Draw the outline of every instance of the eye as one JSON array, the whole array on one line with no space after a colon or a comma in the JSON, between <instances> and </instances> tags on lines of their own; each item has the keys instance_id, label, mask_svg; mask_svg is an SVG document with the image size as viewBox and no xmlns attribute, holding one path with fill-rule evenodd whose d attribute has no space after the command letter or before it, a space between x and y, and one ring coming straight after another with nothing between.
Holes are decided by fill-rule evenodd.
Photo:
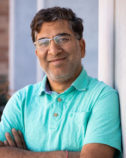
<instances>
[{"instance_id":1,"label":"eye","mask_svg":"<svg viewBox=\"0 0 126 158\"><path fill-rule=\"evenodd\" d=\"M47 46L49 43L49 39L40 39L38 42L39 47L43 46Z\"/></svg>"},{"instance_id":2,"label":"eye","mask_svg":"<svg viewBox=\"0 0 126 158\"><path fill-rule=\"evenodd\" d=\"M63 36L57 36L55 39L56 43L60 44L65 43L69 41L69 37Z\"/></svg>"},{"instance_id":3,"label":"eye","mask_svg":"<svg viewBox=\"0 0 126 158\"><path fill-rule=\"evenodd\" d=\"M69 38L67 37L60 37L59 40L61 42L65 42L69 41Z\"/></svg>"}]
</instances>

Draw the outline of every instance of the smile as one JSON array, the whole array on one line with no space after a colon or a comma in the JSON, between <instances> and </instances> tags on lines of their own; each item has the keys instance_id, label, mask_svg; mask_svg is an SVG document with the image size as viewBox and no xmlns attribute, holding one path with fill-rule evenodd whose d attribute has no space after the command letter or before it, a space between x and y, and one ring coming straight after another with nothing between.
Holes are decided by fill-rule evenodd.
<instances>
[{"instance_id":1,"label":"smile","mask_svg":"<svg viewBox=\"0 0 126 158\"><path fill-rule=\"evenodd\" d=\"M62 57L64 58L59 58L50 60L49 62L52 63L56 64L60 64L65 61L66 57Z\"/></svg>"}]
</instances>

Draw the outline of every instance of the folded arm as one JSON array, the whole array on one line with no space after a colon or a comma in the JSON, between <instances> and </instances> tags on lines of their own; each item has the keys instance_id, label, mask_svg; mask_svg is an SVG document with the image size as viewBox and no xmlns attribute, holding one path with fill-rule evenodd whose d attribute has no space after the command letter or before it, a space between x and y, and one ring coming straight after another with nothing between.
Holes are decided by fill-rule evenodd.
<instances>
[{"instance_id":1,"label":"folded arm","mask_svg":"<svg viewBox=\"0 0 126 158\"><path fill-rule=\"evenodd\" d=\"M5 158L66 158L67 156L67 155L66 151L60 151L44 152L34 152L27 150L22 133L19 131L14 130L16 129L12 129L12 133L14 137L14 141L11 137L9 133L6 133L5 136L6 137L6 141L2 142L0 140L0 157ZM80 158L80 152L70 152L68 153L69 158Z\"/></svg>"},{"instance_id":2,"label":"folded arm","mask_svg":"<svg viewBox=\"0 0 126 158\"><path fill-rule=\"evenodd\" d=\"M26 148L26 146L22 135L20 131L16 131L15 129L12 129L13 137L14 135L14 141L8 133L5 134L6 138L6 141L2 142L0 142L0 157L4 158L8 157L6 158L66 158L67 156L66 151L62 151L44 152L36 152L28 151ZM68 158L104 158L112 158L114 157L115 149L107 145L95 143L91 143L91 144L84 145L81 152L68 152Z\"/></svg>"}]
</instances>

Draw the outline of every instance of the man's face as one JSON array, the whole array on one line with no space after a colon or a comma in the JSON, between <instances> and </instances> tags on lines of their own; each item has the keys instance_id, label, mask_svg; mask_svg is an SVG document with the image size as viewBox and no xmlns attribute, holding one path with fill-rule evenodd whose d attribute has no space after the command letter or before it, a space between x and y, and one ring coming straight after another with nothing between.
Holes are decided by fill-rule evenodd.
<instances>
[{"instance_id":1,"label":"man's face","mask_svg":"<svg viewBox=\"0 0 126 158\"><path fill-rule=\"evenodd\" d=\"M76 78L79 73L80 73L81 69L81 58L84 57L85 53L85 45L84 40L77 40L73 32L70 28L69 23L65 20L57 20L59 21L49 22L45 22L42 26L41 30L40 31L37 35L36 40L48 38L52 38L56 36L61 35L61 37L64 35L69 35L67 36L69 40L61 45L55 43L54 40L51 40L48 46L45 47L47 48L41 48L41 47L36 49L36 54L39 60L41 66L47 75L49 80L55 81L58 82L63 82Z\"/></svg>"}]
</instances>

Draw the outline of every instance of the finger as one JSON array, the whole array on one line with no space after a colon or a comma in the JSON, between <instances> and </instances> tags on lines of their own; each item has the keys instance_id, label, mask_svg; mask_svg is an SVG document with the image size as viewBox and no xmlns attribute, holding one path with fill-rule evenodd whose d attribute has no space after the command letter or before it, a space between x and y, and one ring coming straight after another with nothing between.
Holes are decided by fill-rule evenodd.
<instances>
[{"instance_id":1,"label":"finger","mask_svg":"<svg viewBox=\"0 0 126 158\"><path fill-rule=\"evenodd\" d=\"M5 133L5 136L7 141L9 145L10 146L15 147L16 146L13 139L11 137L9 133L7 133L9 132Z\"/></svg>"},{"instance_id":2,"label":"finger","mask_svg":"<svg viewBox=\"0 0 126 158\"><path fill-rule=\"evenodd\" d=\"M0 142L0 146L4 146L4 144L1 140Z\"/></svg>"},{"instance_id":3,"label":"finger","mask_svg":"<svg viewBox=\"0 0 126 158\"><path fill-rule=\"evenodd\" d=\"M24 139L24 138L20 130L18 130L18 132L21 138L24 150L25 149L27 149Z\"/></svg>"},{"instance_id":4,"label":"finger","mask_svg":"<svg viewBox=\"0 0 126 158\"><path fill-rule=\"evenodd\" d=\"M23 148L23 146L22 139L19 134L17 130L16 132L16 129L13 128L12 131L12 133L14 137L15 142L17 147L22 148Z\"/></svg>"},{"instance_id":5,"label":"finger","mask_svg":"<svg viewBox=\"0 0 126 158\"><path fill-rule=\"evenodd\" d=\"M4 143L5 146L9 146L9 144L7 140L5 140Z\"/></svg>"}]
</instances>

